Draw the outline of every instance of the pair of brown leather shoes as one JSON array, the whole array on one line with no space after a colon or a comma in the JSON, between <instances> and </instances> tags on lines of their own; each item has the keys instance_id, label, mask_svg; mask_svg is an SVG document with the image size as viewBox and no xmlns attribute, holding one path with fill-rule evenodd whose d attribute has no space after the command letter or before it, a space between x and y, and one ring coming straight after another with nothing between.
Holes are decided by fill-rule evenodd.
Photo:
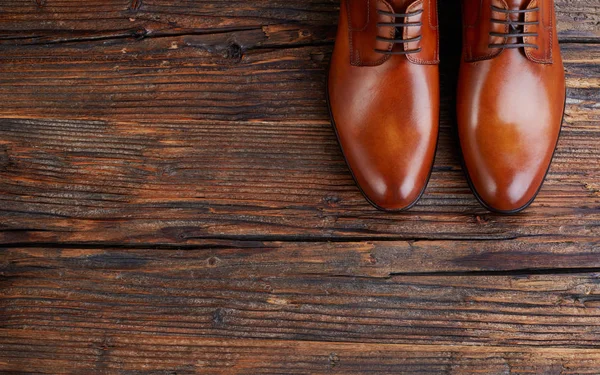
<instances>
[{"instance_id":1,"label":"pair of brown leather shoes","mask_svg":"<svg viewBox=\"0 0 600 375\"><path fill-rule=\"evenodd\" d=\"M432 169L438 136L439 110L439 36L437 0L341 0L340 22L328 81L328 95L331 114L339 141L348 164L357 183L368 200L377 208L390 211L400 211L412 207L424 192ZM473 191L481 203L490 210L503 213L523 211L533 201L545 178L559 137L565 103L565 76L557 36L553 0L463 0L463 48L458 91L458 129L466 174Z\"/></svg>"}]
</instances>

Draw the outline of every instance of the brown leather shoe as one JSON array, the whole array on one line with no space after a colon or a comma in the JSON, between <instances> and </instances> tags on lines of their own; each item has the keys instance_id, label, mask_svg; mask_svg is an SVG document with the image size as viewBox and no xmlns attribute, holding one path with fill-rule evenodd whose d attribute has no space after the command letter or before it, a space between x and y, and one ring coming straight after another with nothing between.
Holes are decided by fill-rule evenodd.
<instances>
[{"instance_id":1,"label":"brown leather shoe","mask_svg":"<svg viewBox=\"0 0 600 375\"><path fill-rule=\"evenodd\" d=\"M553 0L463 0L464 44L460 73L458 93L458 127L464 165L471 186L476 196L485 207L493 211L503 213L517 213L530 205L540 189L550 165L560 132L564 110L565 96L565 75L558 42Z\"/></svg>"},{"instance_id":2,"label":"brown leather shoe","mask_svg":"<svg viewBox=\"0 0 600 375\"><path fill-rule=\"evenodd\" d=\"M328 95L331 115L344 155L357 183L368 200L376 207L383 210L397 211L409 208L416 203L424 191L432 168L437 140L439 116L438 25L436 0L342 0L337 38L332 58L328 84Z\"/></svg>"}]
</instances>

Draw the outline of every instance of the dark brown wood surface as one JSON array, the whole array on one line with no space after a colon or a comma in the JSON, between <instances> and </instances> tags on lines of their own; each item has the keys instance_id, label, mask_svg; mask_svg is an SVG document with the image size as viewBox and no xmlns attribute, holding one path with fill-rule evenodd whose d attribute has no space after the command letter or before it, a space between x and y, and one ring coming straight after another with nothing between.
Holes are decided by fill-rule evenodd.
<instances>
[{"instance_id":1,"label":"dark brown wood surface","mask_svg":"<svg viewBox=\"0 0 600 375\"><path fill-rule=\"evenodd\" d=\"M567 112L555 161L536 203L522 215L497 216L482 209L469 190L458 161L454 116L456 74L460 50L460 8L457 1L441 1L442 36L442 119L439 149L431 182L421 202L407 214L387 214L376 211L365 202L347 170L329 122L324 90L339 8L338 1L298 1L0 0L0 373L245 374L600 374L600 4L595 0L556 0L568 88Z\"/></svg>"}]
</instances>

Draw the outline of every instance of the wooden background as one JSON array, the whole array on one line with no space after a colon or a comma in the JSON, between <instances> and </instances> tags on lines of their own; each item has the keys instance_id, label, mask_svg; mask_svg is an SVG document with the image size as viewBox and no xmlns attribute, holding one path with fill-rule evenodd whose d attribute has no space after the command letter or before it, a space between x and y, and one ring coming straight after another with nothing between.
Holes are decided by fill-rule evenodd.
<instances>
[{"instance_id":1,"label":"wooden background","mask_svg":"<svg viewBox=\"0 0 600 375\"><path fill-rule=\"evenodd\" d=\"M324 89L340 3L334 0L87 0L0 0L0 373L246 374L600 374L600 3L596 0L556 0L568 87L567 111L562 136L548 179L535 204L522 215L500 216L486 212L472 196L459 165L455 133L454 94L460 50L460 11L458 1L441 0L442 38L442 128L433 177L421 202L407 214L378 213L363 200L345 165L328 118Z\"/></svg>"}]
</instances>

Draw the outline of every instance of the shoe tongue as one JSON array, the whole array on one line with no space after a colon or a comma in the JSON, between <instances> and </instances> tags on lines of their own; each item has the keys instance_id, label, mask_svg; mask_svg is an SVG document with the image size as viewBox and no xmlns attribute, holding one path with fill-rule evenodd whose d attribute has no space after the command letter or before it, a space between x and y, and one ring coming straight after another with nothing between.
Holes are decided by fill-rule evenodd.
<instances>
[{"instance_id":1,"label":"shoe tongue","mask_svg":"<svg viewBox=\"0 0 600 375\"><path fill-rule=\"evenodd\" d=\"M522 10L526 9L531 0L505 0L506 4L508 5L508 9L515 9Z\"/></svg>"},{"instance_id":2,"label":"shoe tongue","mask_svg":"<svg viewBox=\"0 0 600 375\"><path fill-rule=\"evenodd\" d=\"M416 1L414 0L387 0L387 1L393 8L396 13L401 13L405 12L409 5Z\"/></svg>"}]
</instances>

